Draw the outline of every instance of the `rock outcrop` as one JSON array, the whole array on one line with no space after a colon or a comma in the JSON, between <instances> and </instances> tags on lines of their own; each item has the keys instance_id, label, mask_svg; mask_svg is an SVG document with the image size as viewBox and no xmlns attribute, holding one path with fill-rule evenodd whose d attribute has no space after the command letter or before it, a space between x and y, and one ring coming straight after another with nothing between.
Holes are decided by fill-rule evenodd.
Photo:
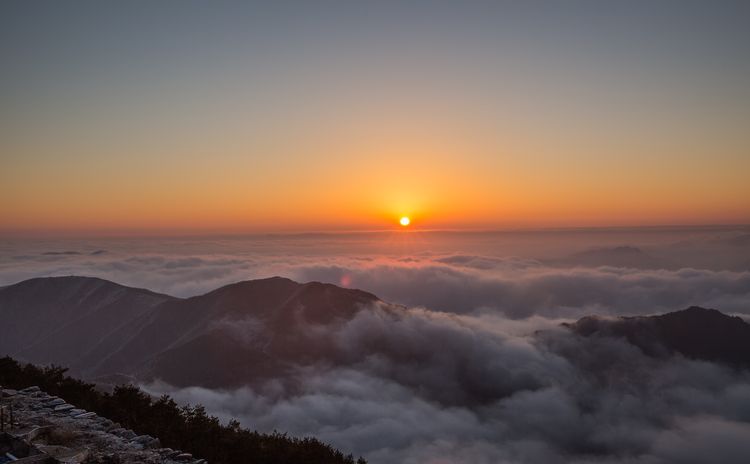
<instances>
[{"instance_id":1,"label":"rock outcrop","mask_svg":"<svg viewBox=\"0 0 750 464\"><path fill-rule=\"evenodd\" d=\"M147 435L140 435L94 413L79 409L59 398L48 394L33 386L22 390L2 389L0 406L5 409L4 424L5 434L0 436L0 452L5 448L14 450L22 456L6 451L0 454L0 462L10 461L21 464L32 463L145 464L206 464L205 460L195 458L189 453L162 447L158 439ZM11 409L13 418L11 424L10 415Z\"/></svg>"}]
</instances>

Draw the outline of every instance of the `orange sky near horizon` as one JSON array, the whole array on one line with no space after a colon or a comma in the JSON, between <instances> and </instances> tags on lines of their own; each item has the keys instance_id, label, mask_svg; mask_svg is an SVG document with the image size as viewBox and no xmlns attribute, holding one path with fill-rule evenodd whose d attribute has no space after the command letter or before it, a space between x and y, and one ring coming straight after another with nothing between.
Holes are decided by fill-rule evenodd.
<instances>
[{"instance_id":1,"label":"orange sky near horizon","mask_svg":"<svg viewBox=\"0 0 750 464\"><path fill-rule=\"evenodd\" d=\"M699 165L665 178L656 173L627 173L638 169L626 162L589 167L589 172L562 164L545 170L516 161L488 161L486 165L470 166L448 153L442 162L426 153L421 157L404 158L373 155L341 165L287 169L269 165L263 172L240 159L233 165L221 169L200 164L151 173L137 174L138 166L116 166L107 174L103 165L69 171L58 166L34 167L34 173L3 171L3 199L0 209L3 231L28 229L74 231L182 230L186 232L272 232L334 230L367 230L395 228L401 215L410 216L415 228L479 229L486 228L611 226L748 223L750 192L743 178L750 166L726 172Z\"/></svg>"},{"instance_id":2,"label":"orange sky near horizon","mask_svg":"<svg viewBox=\"0 0 750 464\"><path fill-rule=\"evenodd\" d=\"M386 123L387 115L375 111L363 115L356 126L336 126L335 120L318 122L314 136L289 125L289 136L247 140L242 135L227 133L222 144L188 127L164 133L163 138L121 145L117 137L85 138L74 129L61 138L15 145L17 158L4 161L0 180L2 231L37 230L101 231L158 230L264 232L376 229L395 227L401 215L411 216L415 228L479 229L484 228L611 226L750 223L750 159L741 140L711 136L666 139L631 129L624 135L592 137L573 131L560 136L551 128L543 138L526 127L497 127L495 132L462 127L460 122L414 113L418 128L401 121ZM51 150L56 142L54 157L36 154Z\"/></svg>"}]
</instances>

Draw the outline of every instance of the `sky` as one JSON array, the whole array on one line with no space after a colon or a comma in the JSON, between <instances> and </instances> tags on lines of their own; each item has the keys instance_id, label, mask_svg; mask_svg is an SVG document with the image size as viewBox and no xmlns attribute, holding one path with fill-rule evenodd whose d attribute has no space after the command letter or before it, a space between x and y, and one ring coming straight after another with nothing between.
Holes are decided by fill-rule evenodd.
<instances>
[{"instance_id":1,"label":"sky","mask_svg":"<svg viewBox=\"0 0 750 464\"><path fill-rule=\"evenodd\" d=\"M525 2L464 1L360 2L95 2L7 1L0 10L0 235L33 232L109 233L212 232L268 232L387 229L396 227L399 216L410 216L416 229L471 229L698 224L745 224L750 222L750 137L747 129L750 118L750 4L741 1Z\"/></svg>"}]
</instances>

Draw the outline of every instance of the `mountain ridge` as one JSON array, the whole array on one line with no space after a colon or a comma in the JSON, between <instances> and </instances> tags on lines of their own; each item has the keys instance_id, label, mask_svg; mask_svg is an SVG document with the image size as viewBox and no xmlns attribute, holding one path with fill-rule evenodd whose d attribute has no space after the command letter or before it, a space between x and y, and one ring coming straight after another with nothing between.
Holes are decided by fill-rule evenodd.
<instances>
[{"instance_id":1,"label":"mountain ridge","mask_svg":"<svg viewBox=\"0 0 750 464\"><path fill-rule=\"evenodd\" d=\"M6 332L14 330L16 337L0 340L0 352L41 364L71 365L72 371L87 378L116 378L161 379L179 385L196 384L206 386L244 385L280 374L287 358L316 360L331 349L325 341L312 343L306 329L315 325L326 326L349 320L364 306L383 302L373 294L355 289L347 289L320 282L299 283L280 276L233 283L191 298L177 298L96 278L70 276L29 279L0 290L0 319L9 321L24 313L43 315L70 329L61 331L51 326L34 338L41 349L31 351L23 340L34 332L38 318L32 317L22 325L6 324ZM119 317L103 330L89 320L99 312L114 310ZM238 333L243 327L258 326L258 337L249 344L246 333ZM88 296L92 289L101 293L100 299L106 303L91 305ZM110 309L109 301L122 303ZM72 295L64 298L67 288ZM61 304L65 314L59 315Z\"/></svg>"},{"instance_id":2,"label":"mountain ridge","mask_svg":"<svg viewBox=\"0 0 750 464\"><path fill-rule=\"evenodd\" d=\"M77 368L75 361L86 359L117 340L114 334L134 317L148 313L160 304L175 298L145 289L129 287L94 277L68 276L29 279L0 289L0 317L4 322L0 327L0 350L7 351L11 348L19 357L43 360L47 363L65 363Z\"/></svg>"},{"instance_id":3,"label":"mountain ridge","mask_svg":"<svg viewBox=\"0 0 750 464\"><path fill-rule=\"evenodd\" d=\"M587 316L565 326L578 335L586 337L597 336L611 336L624 339L650 356L655 357L671 355L677 353L691 359L721 362L736 367L750 367L750 323L737 316L727 315L715 309L692 306L685 309L658 315L642 316L625 316L609 319L593 316Z\"/></svg>"},{"instance_id":4,"label":"mountain ridge","mask_svg":"<svg viewBox=\"0 0 750 464\"><path fill-rule=\"evenodd\" d=\"M372 293L319 282L300 283L280 276L236 282L190 298L177 298L96 278L69 276L31 279L0 289L0 353L40 364L69 365L73 373L88 379L115 379L147 382L158 379L176 386L201 386L209 388L230 388L247 385L256 386L268 381L287 378L296 366L310 366L320 362L337 365L361 361L371 355L382 355L388 346L376 340L354 358L344 356L333 334L365 308L378 308L397 316L407 309L382 301ZM658 315L615 318L587 317L563 325L579 336L622 338L651 356L670 356L675 354L742 367L750 367L750 324L712 309L691 307L684 310Z\"/></svg>"}]
</instances>

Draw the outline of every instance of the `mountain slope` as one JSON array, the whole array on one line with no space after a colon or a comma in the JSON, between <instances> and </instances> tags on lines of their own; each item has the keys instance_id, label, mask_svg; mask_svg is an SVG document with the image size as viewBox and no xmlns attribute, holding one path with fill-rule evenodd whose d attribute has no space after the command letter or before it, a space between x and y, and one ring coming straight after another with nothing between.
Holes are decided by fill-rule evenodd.
<instances>
[{"instance_id":1,"label":"mountain slope","mask_svg":"<svg viewBox=\"0 0 750 464\"><path fill-rule=\"evenodd\" d=\"M658 356L678 353L689 358L720 362L739 367L750 367L750 325L739 317L726 315L718 311L694 306L684 310L655 316L623 317L615 319L606 319L595 317L586 317L566 326L577 334L588 337L595 336L610 336L624 338L650 356Z\"/></svg>"},{"instance_id":2,"label":"mountain slope","mask_svg":"<svg viewBox=\"0 0 750 464\"><path fill-rule=\"evenodd\" d=\"M0 291L0 352L39 363L53 363L71 366L75 370L85 371L89 365L88 360L110 352L126 341L126 334L120 330L134 319L151 313L157 306L175 298L142 289L128 287L97 278L71 276L32 279L4 287Z\"/></svg>"},{"instance_id":3,"label":"mountain slope","mask_svg":"<svg viewBox=\"0 0 750 464\"><path fill-rule=\"evenodd\" d=\"M348 320L363 307L379 301L374 295L358 290L346 289L316 282L302 284L283 278L275 277L229 285L204 295L177 302L163 304L135 339L112 357L110 366L118 366L126 360L137 360L139 368L134 373L143 378L158 377L174 385L233 386L251 383L280 375L288 362L301 363L311 362L332 351L325 340L311 339L311 327L335 324Z\"/></svg>"},{"instance_id":4,"label":"mountain slope","mask_svg":"<svg viewBox=\"0 0 750 464\"><path fill-rule=\"evenodd\" d=\"M349 319L363 307L379 301L373 294L316 282L302 284L280 277L235 283L193 298L181 299L120 285L100 279L81 277L35 278L0 289L0 352L36 363L65 365L88 378L160 378L176 385L230 386L246 384L280 375L289 362L301 363L312 362L331 352L330 343L324 339L311 339L312 327L338 324Z\"/></svg>"}]
</instances>

